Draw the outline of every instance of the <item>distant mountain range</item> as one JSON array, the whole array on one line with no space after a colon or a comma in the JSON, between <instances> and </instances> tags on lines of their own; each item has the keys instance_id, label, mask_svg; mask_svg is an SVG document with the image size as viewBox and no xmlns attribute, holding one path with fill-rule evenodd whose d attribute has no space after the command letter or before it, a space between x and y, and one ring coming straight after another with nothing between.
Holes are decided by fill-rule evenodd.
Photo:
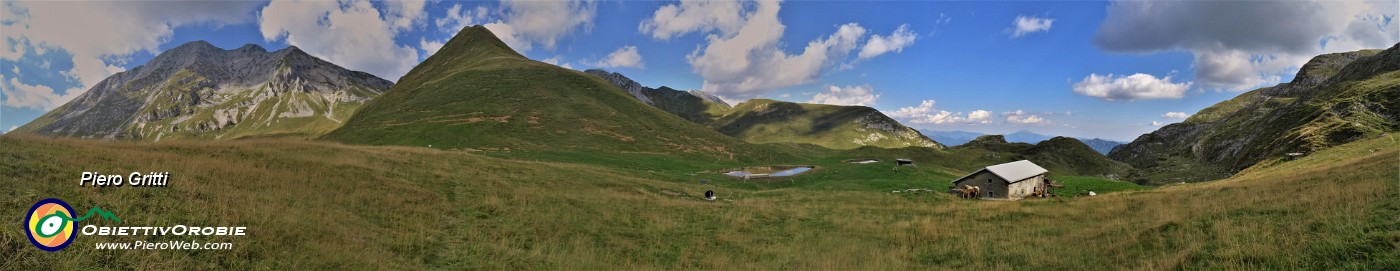
<instances>
[{"instance_id":1,"label":"distant mountain range","mask_svg":"<svg viewBox=\"0 0 1400 271\"><path fill-rule=\"evenodd\" d=\"M1113 179L1126 178L1133 170L1129 165L1110 159L1092 149L1078 140L1067 137L1055 137L1032 144L1020 142L1008 142L1003 135L983 135L969 142L950 149L969 159L990 160L998 160L1008 162L1019 160L1029 160L1058 174L1063 175L1097 176Z\"/></svg>"},{"instance_id":2,"label":"distant mountain range","mask_svg":"<svg viewBox=\"0 0 1400 271\"><path fill-rule=\"evenodd\" d=\"M969 142L980 136L987 135L982 133L962 131L940 131L921 129L920 131L934 140L952 146L962 145ZM1026 130L1020 130L1003 136L1003 140L1010 142L1015 142L1035 144L1052 138L1055 136L1046 135L1033 132ZM1096 138L1085 139L1083 138L1075 138L1077 139L1097 152L1105 155L1110 152L1113 148L1125 143L1121 142Z\"/></svg>"},{"instance_id":3,"label":"distant mountain range","mask_svg":"<svg viewBox=\"0 0 1400 271\"><path fill-rule=\"evenodd\" d=\"M1388 49L1328 54L1315 57L1303 66L1292 81L1251 91L1201 110L1183 122L1162 127L1112 151L1108 156L1140 169L1140 174L1132 178L1140 182L1164 183L1212 180L1226 177L1263 161L1281 160L1286 153L1312 153L1325 148L1400 130L1400 53L1400 43Z\"/></svg>"},{"instance_id":4,"label":"distant mountain range","mask_svg":"<svg viewBox=\"0 0 1400 271\"><path fill-rule=\"evenodd\" d=\"M252 44L233 50L223 50L203 41L195 41L164 51L145 64L106 78L75 99L18 128L17 131L57 136L159 140L165 138L197 138L226 139L253 136L279 136L316 137L340 126L364 102L379 95L391 86L391 82L363 72L351 71L314 57L293 46L272 53Z\"/></svg>"},{"instance_id":5,"label":"distant mountain range","mask_svg":"<svg viewBox=\"0 0 1400 271\"><path fill-rule=\"evenodd\" d=\"M782 143L811 144L836 149L849 149L867 146L890 148L913 147L944 148L942 144L899 122L870 107L798 103L763 99L753 99L732 107L717 97L699 90L681 91L667 87L653 88L645 87L622 74L594 69L586 72L604 79L629 93L638 100L662 110L734 137L753 143Z\"/></svg>"}]
</instances>

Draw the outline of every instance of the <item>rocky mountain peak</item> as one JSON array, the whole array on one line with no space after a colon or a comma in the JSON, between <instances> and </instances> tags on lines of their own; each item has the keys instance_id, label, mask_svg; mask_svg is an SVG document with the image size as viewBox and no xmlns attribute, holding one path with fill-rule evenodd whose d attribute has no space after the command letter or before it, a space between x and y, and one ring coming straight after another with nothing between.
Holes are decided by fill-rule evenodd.
<instances>
[{"instance_id":1,"label":"rocky mountain peak","mask_svg":"<svg viewBox=\"0 0 1400 271\"><path fill-rule=\"evenodd\" d=\"M336 125L308 124L325 122L340 123L362 102L387 90L392 82L362 72L350 71L291 47L270 53L260 46L251 44L231 50L220 49L205 41L192 41L163 52L142 65L108 77L62 107L48 113L23 127L27 131L50 135L84 137L155 139L174 137L233 137L262 134L290 134L315 135L326 132Z\"/></svg>"},{"instance_id":2,"label":"rocky mountain peak","mask_svg":"<svg viewBox=\"0 0 1400 271\"><path fill-rule=\"evenodd\" d=\"M258 45L249 43L235 50L237 51L248 52L267 52L266 49Z\"/></svg>"}]
</instances>

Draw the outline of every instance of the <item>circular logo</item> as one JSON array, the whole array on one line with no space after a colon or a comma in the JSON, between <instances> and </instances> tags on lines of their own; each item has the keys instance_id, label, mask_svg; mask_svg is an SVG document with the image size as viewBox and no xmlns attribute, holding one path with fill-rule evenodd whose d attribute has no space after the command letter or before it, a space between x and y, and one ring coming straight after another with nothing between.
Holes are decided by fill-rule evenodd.
<instances>
[{"instance_id":1,"label":"circular logo","mask_svg":"<svg viewBox=\"0 0 1400 271\"><path fill-rule=\"evenodd\" d=\"M73 220L74 212L70 205L58 199L48 198L37 202L31 208L26 217L24 225L29 238L32 244L41 249L52 252L60 250L71 244L75 236L74 232L77 227Z\"/></svg>"}]
</instances>

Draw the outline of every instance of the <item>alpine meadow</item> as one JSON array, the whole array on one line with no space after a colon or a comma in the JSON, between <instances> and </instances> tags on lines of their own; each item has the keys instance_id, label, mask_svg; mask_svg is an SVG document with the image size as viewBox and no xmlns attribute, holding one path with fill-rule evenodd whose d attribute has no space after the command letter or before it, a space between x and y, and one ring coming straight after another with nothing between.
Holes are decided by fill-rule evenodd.
<instances>
[{"instance_id":1,"label":"alpine meadow","mask_svg":"<svg viewBox=\"0 0 1400 271\"><path fill-rule=\"evenodd\" d=\"M0 212L9 226L0 227L0 270L657 270L1400 270L1400 28L1395 1L1112 1L1108 2L778 1L279 1L59 2L5 0L0 8L0 100Z\"/></svg>"}]
</instances>

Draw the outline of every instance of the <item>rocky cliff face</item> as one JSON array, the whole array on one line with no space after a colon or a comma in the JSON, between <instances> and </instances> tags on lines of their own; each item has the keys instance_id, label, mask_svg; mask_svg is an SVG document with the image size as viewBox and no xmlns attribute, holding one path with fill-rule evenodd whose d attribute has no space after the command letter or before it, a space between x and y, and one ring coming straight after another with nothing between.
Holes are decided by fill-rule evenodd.
<instances>
[{"instance_id":1,"label":"rocky cliff face","mask_svg":"<svg viewBox=\"0 0 1400 271\"><path fill-rule=\"evenodd\" d=\"M223 50L203 41L195 41L178 46L160 54L147 63L103 80L72 101L21 127L17 131L56 136L158 140L165 138L230 138L266 135L289 135L313 137L333 129L350 116L359 105L388 89L393 83L363 72L350 71L309 55L295 47L271 52L252 44L231 50Z\"/></svg>"},{"instance_id":2,"label":"rocky cliff face","mask_svg":"<svg viewBox=\"0 0 1400 271\"><path fill-rule=\"evenodd\" d=\"M1140 171L1132 177L1136 182L1153 184L1210 180L1226 177L1262 161L1281 159L1284 153L1299 152L1310 153L1321 149L1400 129L1400 43L1385 51L1373 50L1323 55L1316 57L1303 66L1293 81L1252 91L1202 110L1181 123L1169 125L1116 148L1108 156L1136 167Z\"/></svg>"}]
</instances>

